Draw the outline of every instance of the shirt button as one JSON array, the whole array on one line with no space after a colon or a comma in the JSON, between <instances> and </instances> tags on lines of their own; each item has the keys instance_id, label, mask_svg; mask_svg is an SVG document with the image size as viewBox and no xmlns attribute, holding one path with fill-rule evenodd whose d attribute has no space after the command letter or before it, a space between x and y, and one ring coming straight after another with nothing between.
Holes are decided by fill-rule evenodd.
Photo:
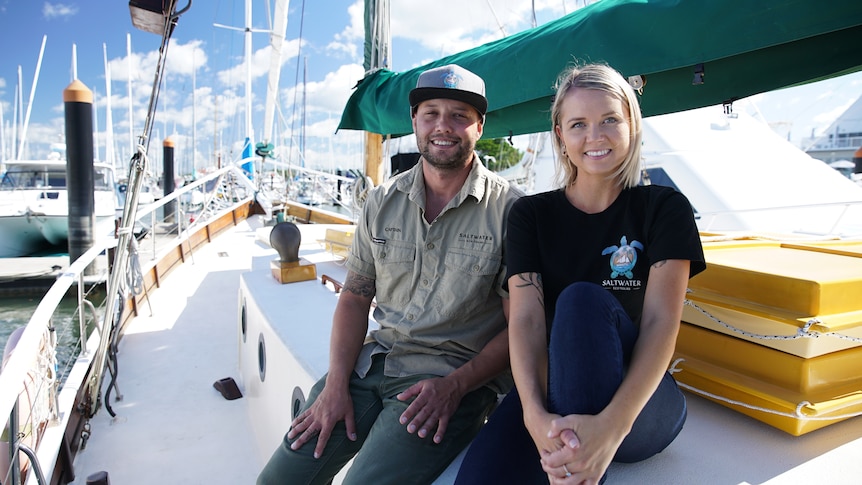
<instances>
[{"instance_id":1,"label":"shirt button","mask_svg":"<svg viewBox=\"0 0 862 485\"><path fill-rule=\"evenodd\" d=\"M435 246L434 243L428 243L426 246L426 248L430 250L434 249Z\"/></svg>"},{"instance_id":2,"label":"shirt button","mask_svg":"<svg viewBox=\"0 0 862 485\"><path fill-rule=\"evenodd\" d=\"M477 264L473 266L472 269L474 272L478 272L480 270L480 266Z\"/></svg>"},{"instance_id":3,"label":"shirt button","mask_svg":"<svg viewBox=\"0 0 862 485\"><path fill-rule=\"evenodd\" d=\"M386 253L385 251L380 253L380 259L384 259L386 257Z\"/></svg>"},{"instance_id":4,"label":"shirt button","mask_svg":"<svg viewBox=\"0 0 862 485\"><path fill-rule=\"evenodd\" d=\"M427 279L423 279L422 282L423 285L426 286L430 283L429 282Z\"/></svg>"},{"instance_id":5,"label":"shirt button","mask_svg":"<svg viewBox=\"0 0 862 485\"><path fill-rule=\"evenodd\" d=\"M409 321L413 321L414 320L414 316L411 312L411 314L407 314L407 318Z\"/></svg>"}]
</instances>

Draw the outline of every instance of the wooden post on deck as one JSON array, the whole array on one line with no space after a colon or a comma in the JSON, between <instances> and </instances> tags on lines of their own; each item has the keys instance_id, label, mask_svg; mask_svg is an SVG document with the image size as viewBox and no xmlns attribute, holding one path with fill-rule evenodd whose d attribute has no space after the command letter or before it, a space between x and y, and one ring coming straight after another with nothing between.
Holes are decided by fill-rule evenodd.
<instances>
[{"instance_id":1,"label":"wooden post on deck","mask_svg":"<svg viewBox=\"0 0 862 485\"><path fill-rule=\"evenodd\" d=\"M367 176L371 178L375 187L379 185L383 182L384 170L382 156L382 135L370 132L366 132L365 151L365 171Z\"/></svg>"}]
</instances>

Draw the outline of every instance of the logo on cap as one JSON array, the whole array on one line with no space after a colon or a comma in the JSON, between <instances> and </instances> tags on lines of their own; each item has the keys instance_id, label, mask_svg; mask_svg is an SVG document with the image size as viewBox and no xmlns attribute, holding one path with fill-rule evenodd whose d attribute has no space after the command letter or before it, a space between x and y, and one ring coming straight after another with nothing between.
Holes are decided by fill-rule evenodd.
<instances>
[{"instance_id":1,"label":"logo on cap","mask_svg":"<svg viewBox=\"0 0 862 485\"><path fill-rule=\"evenodd\" d=\"M457 89L462 79L461 76L457 75L452 69L443 74L442 78L444 87L449 88Z\"/></svg>"}]
</instances>

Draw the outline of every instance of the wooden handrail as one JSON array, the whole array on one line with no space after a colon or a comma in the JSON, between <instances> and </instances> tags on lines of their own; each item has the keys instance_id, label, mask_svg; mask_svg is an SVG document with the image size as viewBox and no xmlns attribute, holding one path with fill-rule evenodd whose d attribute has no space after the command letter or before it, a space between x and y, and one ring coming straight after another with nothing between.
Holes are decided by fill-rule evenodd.
<instances>
[{"instance_id":1,"label":"wooden handrail","mask_svg":"<svg viewBox=\"0 0 862 485\"><path fill-rule=\"evenodd\" d=\"M340 293L343 287L343 283L342 283L328 275L324 274L321 277L321 283L325 285L328 282L332 283L333 286L336 293Z\"/></svg>"}]
</instances>

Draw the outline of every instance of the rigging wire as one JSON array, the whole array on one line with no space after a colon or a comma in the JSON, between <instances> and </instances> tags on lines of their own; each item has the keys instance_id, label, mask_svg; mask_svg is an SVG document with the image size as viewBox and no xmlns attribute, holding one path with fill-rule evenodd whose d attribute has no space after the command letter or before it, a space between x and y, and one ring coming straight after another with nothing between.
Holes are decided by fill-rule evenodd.
<instances>
[{"instance_id":1,"label":"rigging wire","mask_svg":"<svg viewBox=\"0 0 862 485\"><path fill-rule=\"evenodd\" d=\"M302 53L303 35L305 0L303 0L301 5L299 34L298 39L297 64L294 87L293 112L291 116L290 141L288 152L288 163L290 163L293 151L293 142L295 138L294 133L296 117L297 101L297 87L299 83L300 64L299 61Z\"/></svg>"}]
</instances>

